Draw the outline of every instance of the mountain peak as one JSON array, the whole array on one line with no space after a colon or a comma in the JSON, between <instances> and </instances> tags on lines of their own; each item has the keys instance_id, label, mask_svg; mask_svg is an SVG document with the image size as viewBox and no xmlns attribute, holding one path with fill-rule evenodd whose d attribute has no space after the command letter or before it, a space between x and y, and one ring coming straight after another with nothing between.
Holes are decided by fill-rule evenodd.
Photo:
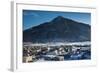
<instances>
[{"instance_id":1,"label":"mountain peak","mask_svg":"<svg viewBox=\"0 0 100 73\"><path fill-rule=\"evenodd\" d=\"M57 16L57 17L52 20L55 21L61 21L66 19L62 16Z\"/></svg>"},{"instance_id":2,"label":"mountain peak","mask_svg":"<svg viewBox=\"0 0 100 73\"><path fill-rule=\"evenodd\" d=\"M55 18L65 18L62 16L58 16Z\"/></svg>"},{"instance_id":3,"label":"mountain peak","mask_svg":"<svg viewBox=\"0 0 100 73\"><path fill-rule=\"evenodd\" d=\"M53 22L62 22L69 21L73 21L70 19L66 18L62 16L58 16L51 21Z\"/></svg>"}]
</instances>

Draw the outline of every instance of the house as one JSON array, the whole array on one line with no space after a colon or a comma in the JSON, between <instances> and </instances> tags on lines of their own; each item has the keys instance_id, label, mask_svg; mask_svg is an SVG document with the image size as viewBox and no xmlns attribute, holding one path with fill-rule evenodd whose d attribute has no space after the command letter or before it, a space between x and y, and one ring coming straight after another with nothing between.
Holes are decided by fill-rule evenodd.
<instances>
[{"instance_id":1,"label":"house","mask_svg":"<svg viewBox=\"0 0 100 73\"><path fill-rule=\"evenodd\" d=\"M29 62L33 62L32 56L26 56L24 57L23 58L23 62L28 63Z\"/></svg>"}]
</instances>

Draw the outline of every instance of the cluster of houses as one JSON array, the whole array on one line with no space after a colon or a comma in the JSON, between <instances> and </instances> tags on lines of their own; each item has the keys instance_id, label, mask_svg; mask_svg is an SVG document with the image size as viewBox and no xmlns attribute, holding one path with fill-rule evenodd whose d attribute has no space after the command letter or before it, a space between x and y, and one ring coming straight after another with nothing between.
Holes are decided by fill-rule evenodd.
<instances>
[{"instance_id":1,"label":"cluster of houses","mask_svg":"<svg viewBox=\"0 0 100 73\"><path fill-rule=\"evenodd\" d=\"M90 44L80 45L81 44L68 45L70 44L66 45L65 44L63 45L64 44L58 45L54 45L40 44L28 44L26 45L27 44L23 45L23 62L26 63L38 61L62 61L66 58L64 57L67 56L67 59L72 56L74 56L70 54L78 54L81 52L79 51L89 50L90 52L91 46L90 48Z\"/></svg>"}]
</instances>

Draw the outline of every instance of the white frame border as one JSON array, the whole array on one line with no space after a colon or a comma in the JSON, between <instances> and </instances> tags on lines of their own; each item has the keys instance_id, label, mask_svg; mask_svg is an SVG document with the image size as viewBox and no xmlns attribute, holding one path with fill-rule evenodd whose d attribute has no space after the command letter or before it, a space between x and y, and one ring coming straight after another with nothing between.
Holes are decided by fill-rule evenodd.
<instances>
[{"instance_id":1,"label":"white frame border","mask_svg":"<svg viewBox=\"0 0 100 73\"><path fill-rule=\"evenodd\" d=\"M70 61L70 64L67 66L62 66L66 63L62 62L57 62L57 63L50 62L54 65L48 64L48 62L45 63L45 67L46 66L50 65L48 66L51 66L47 68L42 66L43 64L44 66L44 63L35 63L31 65L29 64L24 65L18 60L20 60L19 55L21 55L21 53L19 54L17 53L21 51L17 49L19 48L17 47L20 47L18 43L18 41L21 45L19 38L20 39L21 36L17 36L20 34L17 32L20 32L21 35L23 33L19 31L21 31L22 26L21 24L21 28L19 24L18 26L18 24L20 20L19 21L20 17L18 20L18 14L17 16L18 8L17 10L18 6L16 5L26 5L26 8L24 9L27 9L27 5L38 6L36 7L41 6L39 7L43 6L45 7L47 6L47 8L50 7L52 11L52 8L59 8L57 9L62 8L67 8L72 9L77 8L75 9L79 8L77 9L83 9L83 10L86 9L90 11L93 15L92 19L91 20L91 21L94 20L91 25L92 25L91 30L93 30L91 36L92 40L95 40L95 38L92 38L95 36L92 34L95 34L96 27L97 26L93 24L96 24L96 8L82 7L68 6L52 5L46 5L44 4L45 5L39 4L35 4L31 2L26 3L24 2L12 2L11 4L12 8L11 10L12 14L11 21L12 19L11 23L12 25L11 30L12 28L11 32L12 30L11 40L12 38L11 45L12 43L11 50L11 70L14 71L18 71L23 70L21 71L26 70L39 69L43 68L41 69L46 69L51 68L51 69L55 68L59 68L59 67L60 65L62 67L60 67L60 68L72 67L88 66L92 66L96 65L97 61L96 63L97 60L96 55L97 57L96 53L96 49L94 50L92 51L94 51L93 55L94 57L92 61L75 61L77 62ZM96 48L98 47L94 47L97 45L93 43L96 43L96 41L91 41L91 45L92 43L91 48L93 47ZM38 65L40 65L40 67L38 68L33 67ZM58 64L62 63L60 64L63 64L61 65ZM67 65L69 63L68 61ZM77 64L77 65L74 64L78 63ZM61 10L56 10L59 11ZM75 10L70 10L73 11ZM28 68L30 67L31 69ZM80 11L82 12L84 11ZM56 67L53 67L54 66ZM31 68L32 67L34 68Z\"/></svg>"}]
</instances>

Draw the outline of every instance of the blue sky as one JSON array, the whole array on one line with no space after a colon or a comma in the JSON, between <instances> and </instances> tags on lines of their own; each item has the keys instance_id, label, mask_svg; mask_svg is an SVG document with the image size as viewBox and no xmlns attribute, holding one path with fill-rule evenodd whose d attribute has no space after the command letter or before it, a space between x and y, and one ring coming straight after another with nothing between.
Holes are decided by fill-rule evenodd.
<instances>
[{"instance_id":1,"label":"blue sky","mask_svg":"<svg viewBox=\"0 0 100 73\"><path fill-rule=\"evenodd\" d=\"M86 13L72 12L62 12L48 11L43 11L29 10L23 10L23 30L27 29L31 27L36 26L42 23L51 21L53 19L58 16L63 16L63 17L72 19L79 22L85 23L90 25L91 23L91 14L90 13Z\"/></svg>"}]
</instances>

